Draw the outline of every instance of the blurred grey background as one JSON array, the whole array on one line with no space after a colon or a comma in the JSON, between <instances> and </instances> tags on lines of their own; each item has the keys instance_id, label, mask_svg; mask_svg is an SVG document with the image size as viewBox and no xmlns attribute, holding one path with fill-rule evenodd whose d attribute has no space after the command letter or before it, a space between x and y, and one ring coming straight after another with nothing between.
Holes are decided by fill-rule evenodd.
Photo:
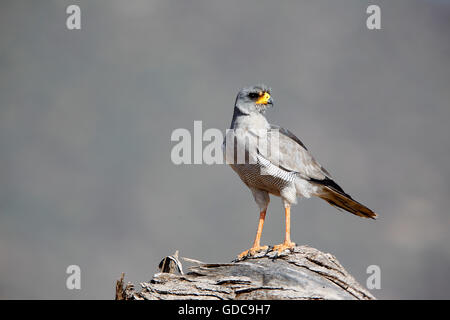
<instances>
[{"instance_id":1,"label":"blurred grey background","mask_svg":"<svg viewBox=\"0 0 450 320\"><path fill-rule=\"evenodd\" d=\"M229 128L236 92L243 86L262 82L272 87L276 105L267 114L270 121L288 128L298 135L347 192L380 214L378 221L369 221L338 211L320 199L302 200L292 211L292 239L299 244L306 244L331 253L364 285L367 281L366 267L373 264L381 267L381 289L371 291L378 298L401 299L449 298L450 240L449 185L450 53L450 1L198 1L105 1L8 1L0 4L0 299L113 299L115 280L125 271L127 280L137 284L152 277L161 258L180 249L180 255L209 262L227 262L252 244L259 212L249 191L227 165L174 165L170 160L172 130L182 127L192 131L194 120L203 120L203 128ZM283 211L279 198L272 198L263 235L263 244L275 244L283 241ZM381 31L366 29L366 8L370 3L381 6ZM67 5L80 4L82 30L69 31L66 27ZM66 266L74 264L81 266L81 290L66 290Z\"/></svg>"}]
</instances>

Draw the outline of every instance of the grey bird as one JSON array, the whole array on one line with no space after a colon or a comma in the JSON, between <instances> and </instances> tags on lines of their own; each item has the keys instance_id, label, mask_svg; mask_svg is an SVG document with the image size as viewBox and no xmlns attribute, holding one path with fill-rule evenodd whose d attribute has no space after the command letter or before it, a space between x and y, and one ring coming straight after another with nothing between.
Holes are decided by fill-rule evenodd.
<instances>
[{"instance_id":1,"label":"grey bird","mask_svg":"<svg viewBox=\"0 0 450 320\"><path fill-rule=\"evenodd\" d=\"M237 95L230 130L228 130L223 145L226 161L251 191L260 211L259 221L255 239L251 248L241 253L237 258L241 259L269 249L268 246L261 246L260 241L267 209L270 199L269 194L281 197L285 211L285 238L283 243L274 246L273 250L279 254L288 249L293 249L295 244L290 237L290 206L296 203L297 197L309 198L314 195L326 201L333 206L361 217L376 219L377 214L348 195L338 184L334 182L329 172L318 163L304 145L293 133L286 129L269 123L264 115L265 111L274 105L270 88L264 85L257 85L241 89Z\"/></svg>"}]
</instances>

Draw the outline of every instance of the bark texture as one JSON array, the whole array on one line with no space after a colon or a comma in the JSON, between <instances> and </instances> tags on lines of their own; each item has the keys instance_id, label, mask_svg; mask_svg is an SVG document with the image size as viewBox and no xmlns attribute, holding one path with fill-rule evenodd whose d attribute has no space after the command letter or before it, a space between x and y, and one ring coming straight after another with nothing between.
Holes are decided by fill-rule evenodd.
<instances>
[{"instance_id":1,"label":"bark texture","mask_svg":"<svg viewBox=\"0 0 450 320\"><path fill-rule=\"evenodd\" d=\"M277 256L274 252L261 253L254 257L228 263L219 263L213 264L199 263L189 268L187 274L180 274L178 255L166 257L160 264L160 270L167 271L155 274L149 282L140 283L141 289L137 291L130 282L124 287L123 276L116 283L116 299L152 299L232 299L350 299L370 300L375 298L354 279L331 254L322 252L309 246L297 246L291 252ZM172 262L174 267L169 267ZM185 259L191 262L195 260Z\"/></svg>"}]
</instances>

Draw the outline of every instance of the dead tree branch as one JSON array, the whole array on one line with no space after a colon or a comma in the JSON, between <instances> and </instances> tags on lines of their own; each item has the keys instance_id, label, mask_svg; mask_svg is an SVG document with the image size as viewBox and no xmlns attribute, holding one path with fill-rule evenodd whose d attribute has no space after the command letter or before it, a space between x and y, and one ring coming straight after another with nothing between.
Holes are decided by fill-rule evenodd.
<instances>
[{"instance_id":1,"label":"dead tree branch","mask_svg":"<svg viewBox=\"0 0 450 320\"><path fill-rule=\"evenodd\" d=\"M262 253L254 257L229 263L208 264L200 263L189 268L187 274L179 274L179 268L172 267L168 268L167 263L178 260L178 255L166 257L162 264L166 270L172 270L171 273L165 272L157 273L150 282L145 282L140 284L142 288L140 291L135 290L133 285L129 284L124 288L123 277L117 281L116 299L233 299L358 299L369 300L375 298L354 279L332 255L307 246L298 246L290 253L281 255L276 257L274 252Z\"/></svg>"}]
</instances>

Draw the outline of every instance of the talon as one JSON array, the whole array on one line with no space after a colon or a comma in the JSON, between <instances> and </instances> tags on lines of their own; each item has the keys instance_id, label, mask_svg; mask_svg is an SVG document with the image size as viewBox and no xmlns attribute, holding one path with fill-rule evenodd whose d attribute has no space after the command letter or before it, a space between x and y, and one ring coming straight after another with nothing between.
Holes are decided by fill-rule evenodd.
<instances>
[{"instance_id":1,"label":"talon","mask_svg":"<svg viewBox=\"0 0 450 320\"><path fill-rule=\"evenodd\" d=\"M270 248L267 246L256 246L244 251L240 254L238 255L238 259L244 259L244 258L253 256L257 253L262 251L266 251Z\"/></svg>"},{"instance_id":2,"label":"talon","mask_svg":"<svg viewBox=\"0 0 450 320\"><path fill-rule=\"evenodd\" d=\"M288 248L291 252L295 247L295 243L289 241L283 243L278 245L276 245L273 247L273 251L276 251L277 255L279 255L286 250L288 250Z\"/></svg>"},{"instance_id":3,"label":"talon","mask_svg":"<svg viewBox=\"0 0 450 320\"><path fill-rule=\"evenodd\" d=\"M244 251L238 255L237 260L241 260L245 258L245 256L246 258L249 252L249 250L246 250Z\"/></svg>"}]
</instances>

